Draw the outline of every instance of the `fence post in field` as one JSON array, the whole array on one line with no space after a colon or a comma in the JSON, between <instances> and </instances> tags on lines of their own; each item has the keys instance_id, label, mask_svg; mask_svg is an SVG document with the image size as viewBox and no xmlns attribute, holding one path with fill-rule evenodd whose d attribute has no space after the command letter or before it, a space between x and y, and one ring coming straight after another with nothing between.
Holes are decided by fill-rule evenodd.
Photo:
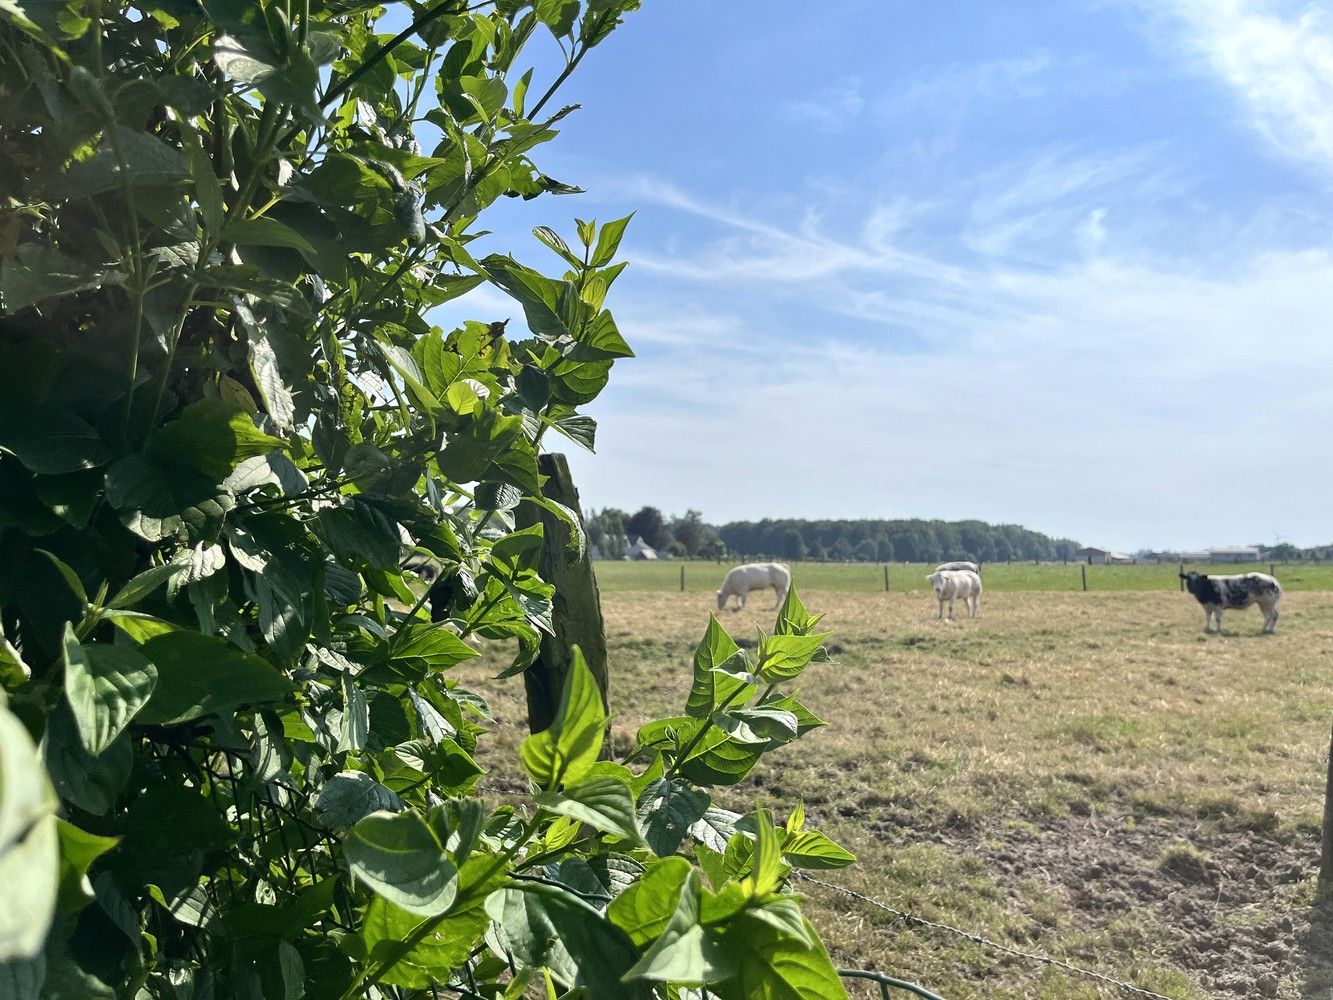
<instances>
[{"instance_id":1,"label":"fence post in field","mask_svg":"<svg viewBox=\"0 0 1333 1000\"><path fill-rule=\"evenodd\" d=\"M884 590L886 593L890 591L889 568L886 563L883 568L884 586Z\"/></svg>"},{"instance_id":2,"label":"fence post in field","mask_svg":"<svg viewBox=\"0 0 1333 1000\"><path fill-rule=\"evenodd\" d=\"M683 563L680 567L680 592L685 593L685 567Z\"/></svg>"},{"instance_id":3,"label":"fence post in field","mask_svg":"<svg viewBox=\"0 0 1333 1000\"><path fill-rule=\"evenodd\" d=\"M1325 797L1321 838L1320 862L1316 892L1316 906L1326 908L1333 904L1333 735L1330 740L1329 762L1327 769Z\"/></svg>"},{"instance_id":4,"label":"fence post in field","mask_svg":"<svg viewBox=\"0 0 1333 1000\"><path fill-rule=\"evenodd\" d=\"M1185 588L1184 569L1184 564L1182 560L1179 566L1179 573L1180 577L1179 581L1180 591L1184 593Z\"/></svg>"},{"instance_id":5,"label":"fence post in field","mask_svg":"<svg viewBox=\"0 0 1333 1000\"><path fill-rule=\"evenodd\" d=\"M1275 576L1275 564L1270 563L1270 575Z\"/></svg>"},{"instance_id":6,"label":"fence post in field","mask_svg":"<svg viewBox=\"0 0 1333 1000\"><path fill-rule=\"evenodd\" d=\"M524 673L529 730L534 733L547 729L554 719L572 662L572 646L580 647L609 711L606 639L598 588L588 555L572 560L568 551L569 529L563 520L536 504L522 503L515 512L515 523L520 528L542 523L545 534L538 566L542 579L556 587L552 617L554 635L542 635L539 656ZM582 521L579 499L564 454L549 453L538 455L538 470L547 480L542 489L543 496L567 506Z\"/></svg>"},{"instance_id":7,"label":"fence post in field","mask_svg":"<svg viewBox=\"0 0 1333 1000\"><path fill-rule=\"evenodd\" d=\"M1080 565L1082 581L1082 589L1085 593L1088 589L1086 567L1085 563Z\"/></svg>"}]
</instances>

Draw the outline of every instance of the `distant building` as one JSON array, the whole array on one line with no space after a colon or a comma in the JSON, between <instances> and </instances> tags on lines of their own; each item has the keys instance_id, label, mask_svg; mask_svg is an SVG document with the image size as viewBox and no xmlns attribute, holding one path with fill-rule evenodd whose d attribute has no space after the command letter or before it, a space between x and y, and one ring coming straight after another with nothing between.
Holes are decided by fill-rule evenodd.
<instances>
[{"instance_id":1,"label":"distant building","mask_svg":"<svg viewBox=\"0 0 1333 1000\"><path fill-rule=\"evenodd\" d=\"M660 557L656 550L647 544L641 536L636 538L635 542L629 547L626 553L625 559L630 560L658 560Z\"/></svg>"},{"instance_id":2,"label":"distant building","mask_svg":"<svg viewBox=\"0 0 1333 1000\"><path fill-rule=\"evenodd\" d=\"M1134 562L1133 557L1123 553L1092 547L1085 547L1076 551L1076 556L1081 560L1093 565L1130 563Z\"/></svg>"},{"instance_id":3,"label":"distant building","mask_svg":"<svg viewBox=\"0 0 1333 1000\"><path fill-rule=\"evenodd\" d=\"M1209 550L1209 560L1213 562L1227 563L1238 562L1258 562L1262 556L1259 548L1251 546L1238 546L1236 547L1217 547Z\"/></svg>"},{"instance_id":4,"label":"distant building","mask_svg":"<svg viewBox=\"0 0 1333 1000\"><path fill-rule=\"evenodd\" d=\"M1189 563L1207 562L1211 561L1211 550L1205 549L1200 550L1182 550L1179 554L1179 561Z\"/></svg>"}]
</instances>

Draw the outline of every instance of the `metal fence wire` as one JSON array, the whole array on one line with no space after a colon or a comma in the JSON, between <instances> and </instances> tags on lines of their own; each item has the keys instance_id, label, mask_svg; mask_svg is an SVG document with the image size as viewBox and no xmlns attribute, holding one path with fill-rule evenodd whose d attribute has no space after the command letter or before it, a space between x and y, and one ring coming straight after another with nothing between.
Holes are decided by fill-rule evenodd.
<instances>
[{"instance_id":1,"label":"metal fence wire","mask_svg":"<svg viewBox=\"0 0 1333 1000\"><path fill-rule=\"evenodd\" d=\"M908 927L921 926L959 937L1023 960L1055 967L1072 974L1116 988L1129 994L1154 1000L1175 1000L1167 996L1089 969L1079 967L1049 955L1027 952L971 932L892 907L868 895L824 880L802 871L794 871L793 876L856 900L889 914ZM839 976L871 979L880 983L885 999L890 997L889 990L895 988L922 997L942 1000L937 995L918 986L875 973L839 970Z\"/></svg>"}]
</instances>

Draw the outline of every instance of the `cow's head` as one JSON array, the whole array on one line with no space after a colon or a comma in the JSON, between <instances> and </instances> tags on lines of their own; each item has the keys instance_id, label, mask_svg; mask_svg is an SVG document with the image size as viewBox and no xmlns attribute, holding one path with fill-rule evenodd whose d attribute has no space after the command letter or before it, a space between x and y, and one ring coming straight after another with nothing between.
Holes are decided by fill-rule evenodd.
<instances>
[{"instance_id":1,"label":"cow's head","mask_svg":"<svg viewBox=\"0 0 1333 1000\"><path fill-rule=\"evenodd\" d=\"M1192 594L1197 594L1201 583L1208 580L1208 576L1195 571L1179 572L1180 579L1185 582L1186 590Z\"/></svg>"},{"instance_id":2,"label":"cow's head","mask_svg":"<svg viewBox=\"0 0 1333 1000\"><path fill-rule=\"evenodd\" d=\"M717 606L719 611L724 609L727 598L722 589L720 589L716 592Z\"/></svg>"},{"instance_id":3,"label":"cow's head","mask_svg":"<svg viewBox=\"0 0 1333 1000\"><path fill-rule=\"evenodd\" d=\"M926 579L931 582L934 590L939 591L941 588L943 577L942 572L938 571L927 576Z\"/></svg>"}]
</instances>

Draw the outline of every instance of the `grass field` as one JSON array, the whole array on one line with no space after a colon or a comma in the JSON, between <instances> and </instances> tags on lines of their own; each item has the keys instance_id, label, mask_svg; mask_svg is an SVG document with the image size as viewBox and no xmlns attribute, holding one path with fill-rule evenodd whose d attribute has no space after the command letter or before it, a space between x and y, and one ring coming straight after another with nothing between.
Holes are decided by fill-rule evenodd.
<instances>
[{"instance_id":1,"label":"grass field","mask_svg":"<svg viewBox=\"0 0 1333 1000\"><path fill-rule=\"evenodd\" d=\"M1196 603L1185 594L991 592L980 619L937 623L930 595L835 592L807 586L802 595L810 609L827 611L835 663L812 666L802 680L803 699L830 724L776 755L733 795L784 806L803 799L811 822L857 853L860 863L827 878L903 909L966 928L1029 951L1046 952L1182 1000L1210 997L1328 997L1330 983L1309 946L1307 913L1313 890L1333 685L1333 593L1291 593L1275 637L1258 637L1259 617L1253 610L1229 615L1229 635L1204 637ZM826 889L808 887L809 908L839 965L882 970L920 982L948 998L1111 998L1123 993L925 929L911 929ZM610 648L615 747L623 755L639 725L657 715L678 714L689 688L691 650L706 626L711 595L645 592L599 567ZM491 680L498 659L469 664L463 680L490 699L499 724L487 751L491 795L511 794L524 719L521 682ZM738 638L772 625L772 598L760 594L745 611L722 616ZM853 996L879 996L859 985ZM671 564L646 571L679 573Z\"/></svg>"},{"instance_id":2,"label":"grass field","mask_svg":"<svg viewBox=\"0 0 1333 1000\"><path fill-rule=\"evenodd\" d=\"M986 591L1082 591L1082 569L1086 569L1089 591L1179 591L1178 564L1143 564L1092 566L1069 564L994 563L983 566L982 573ZM596 563L596 573L603 593L642 591L679 592L682 566L685 572L685 593L716 591L732 562L678 561L645 562L603 561ZM798 590L865 593L884 592L884 565L867 563L791 563L793 578ZM1333 591L1333 562L1276 564L1277 576L1286 591ZM889 590L903 594L930 589L926 577L936 565L895 563L889 565ZM1269 571L1269 563L1240 565L1187 564L1186 568L1217 574Z\"/></svg>"}]
</instances>

